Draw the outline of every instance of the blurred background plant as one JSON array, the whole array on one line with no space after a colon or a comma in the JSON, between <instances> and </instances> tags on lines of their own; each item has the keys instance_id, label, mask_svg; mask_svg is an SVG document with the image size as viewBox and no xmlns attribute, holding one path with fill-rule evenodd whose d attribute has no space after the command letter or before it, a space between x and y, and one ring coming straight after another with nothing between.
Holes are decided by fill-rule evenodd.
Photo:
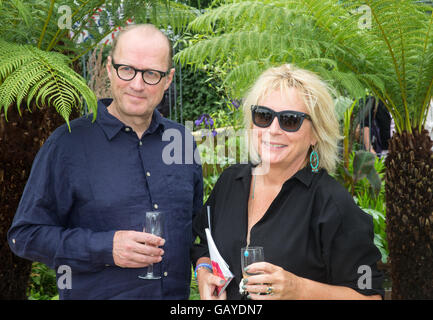
<instances>
[{"instance_id":1,"label":"blurred background plant","mask_svg":"<svg viewBox=\"0 0 433 320\"><path fill-rule=\"evenodd\" d=\"M37 262L32 263L32 267L29 280L29 285L27 289L27 295L29 300L54 300L58 299L58 294L56 278L55 271L49 268L44 264Z\"/></svg>"}]
</instances>

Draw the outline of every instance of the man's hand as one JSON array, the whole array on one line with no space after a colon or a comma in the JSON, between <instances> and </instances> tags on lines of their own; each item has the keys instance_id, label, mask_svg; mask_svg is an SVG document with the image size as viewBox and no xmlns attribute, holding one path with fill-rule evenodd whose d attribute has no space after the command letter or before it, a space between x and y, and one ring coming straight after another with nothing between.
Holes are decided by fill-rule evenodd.
<instances>
[{"instance_id":1,"label":"man's hand","mask_svg":"<svg viewBox=\"0 0 433 320\"><path fill-rule=\"evenodd\" d=\"M164 246L165 240L160 237L145 232L129 231L118 231L114 234L113 243L113 258L116 265L120 267L129 268L137 268L146 267L150 264L159 263L162 259L164 252L159 246Z\"/></svg>"}]
</instances>

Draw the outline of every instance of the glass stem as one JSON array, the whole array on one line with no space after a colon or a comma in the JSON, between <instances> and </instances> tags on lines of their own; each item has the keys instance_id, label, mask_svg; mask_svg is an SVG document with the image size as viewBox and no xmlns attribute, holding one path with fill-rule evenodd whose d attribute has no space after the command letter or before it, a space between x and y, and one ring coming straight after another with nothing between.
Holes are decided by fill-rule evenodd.
<instances>
[{"instance_id":1,"label":"glass stem","mask_svg":"<svg viewBox=\"0 0 433 320\"><path fill-rule=\"evenodd\" d=\"M153 275L153 264L151 264L148 266L147 273L149 275Z\"/></svg>"}]
</instances>

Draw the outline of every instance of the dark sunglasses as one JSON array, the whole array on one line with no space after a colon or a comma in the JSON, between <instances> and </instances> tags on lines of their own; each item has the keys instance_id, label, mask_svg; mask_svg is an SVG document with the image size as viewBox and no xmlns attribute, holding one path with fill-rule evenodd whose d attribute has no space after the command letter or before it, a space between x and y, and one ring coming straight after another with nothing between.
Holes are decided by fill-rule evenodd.
<instances>
[{"instance_id":1,"label":"dark sunglasses","mask_svg":"<svg viewBox=\"0 0 433 320\"><path fill-rule=\"evenodd\" d=\"M287 111L276 112L273 110L263 106L253 105L251 106L252 116L252 120L255 125L262 128L265 128L270 126L277 115L279 123L281 129L288 132L294 132L298 130L301 126L305 118L312 121L310 116L308 114L296 111L286 110Z\"/></svg>"}]
</instances>

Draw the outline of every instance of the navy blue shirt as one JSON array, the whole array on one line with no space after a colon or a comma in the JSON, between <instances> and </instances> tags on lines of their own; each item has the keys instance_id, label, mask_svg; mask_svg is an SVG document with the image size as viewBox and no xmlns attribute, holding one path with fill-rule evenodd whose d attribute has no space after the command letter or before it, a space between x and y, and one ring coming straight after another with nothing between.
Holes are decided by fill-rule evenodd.
<instances>
[{"instance_id":1,"label":"navy blue shirt","mask_svg":"<svg viewBox=\"0 0 433 320\"><path fill-rule=\"evenodd\" d=\"M71 133L65 124L58 128L47 140L35 158L30 176L8 235L8 242L13 252L19 256L44 263L58 272L57 277L66 276L64 265L71 269L70 288L59 289L60 299L187 299L189 295L191 268L189 251L193 241L192 230L192 218L201 210L203 197L202 171L198 156L193 156L196 146L191 135L183 126L165 118L155 111L150 126L140 140L135 132L109 113L107 107L112 100L99 100L96 122L92 122L92 116L84 117L71 121ZM162 262L154 265L154 273L161 276L162 280L145 280L137 278L148 268L121 268L114 265L112 251L114 233L118 230L143 231L145 211L159 210L165 213L164 252Z\"/></svg>"}]
</instances>

